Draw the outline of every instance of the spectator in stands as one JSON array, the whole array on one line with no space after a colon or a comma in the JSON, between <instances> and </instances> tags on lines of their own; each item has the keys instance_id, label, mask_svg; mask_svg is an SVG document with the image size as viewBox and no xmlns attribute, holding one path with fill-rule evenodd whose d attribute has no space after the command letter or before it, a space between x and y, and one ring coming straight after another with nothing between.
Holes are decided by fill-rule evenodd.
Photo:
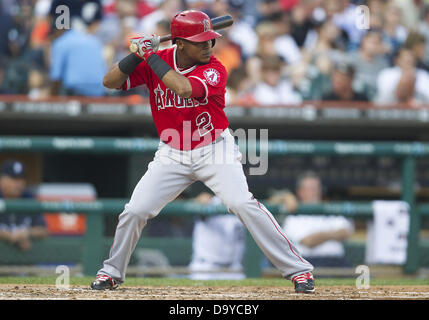
<instances>
[{"instance_id":1,"label":"spectator in stands","mask_svg":"<svg viewBox=\"0 0 429 320\"><path fill-rule=\"evenodd\" d=\"M388 61L384 55L384 49L382 43L382 38L380 33L375 31L368 31L362 38L360 45L360 49L356 52L350 53L348 57L348 61L355 71L353 87L356 91L365 96L368 96L371 101L374 97L377 90L376 79L381 70L389 67Z\"/></svg>"},{"instance_id":2,"label":"spectator in stands","mask_svg":"<svg viewBox=\"0 0 429 320\"><path fill-rule=\"evenodd\" d=\"M18 37L18 32L15 27L15 23L12 15L6 7L5 4L0 3L0 56L5 58L14 56L14 51L13 46L14 38Z\"/></svg>"},{"instance_id":3,"label":"spectator in stands","mask_svg":"<svg viewBox=\"0 0 429 320\"><path fill-rule=\"evenodd\" d=\"M401 23L406 29L410 30L415 28L421 15L421 10L423 6L424 1L406 0L394 0L387 2L392 2L398 7L401 12Z\"/></svg>"},{"instance_id":4,"label":"spectator in stands","mask_svg":"<svg viewBox=\"0 0 429 320\"><path fill-rule=\"evenodd\" d=\"M287 64L290 65L297 63L301 60L301 51L293 37L291 35L291 25L289 15L286 13L280 13L275 15L271 18L271 22L275 28L274 39L274 49L276 54L282 57Z\"/></svg>"},{"instance_id":5,"label":"spectator in stands","mask_svg":"<svg viewBox=\"0 0 429 320\"><path fill-rule=\"evenodd\" d=\"M367 0L366 3L371 13L382 14L384 13L386 1L384 0Z\"/></svg>"},{"instance_id":6,"label":"spectator in stands","mask_svg":"<svg viewBox=\"0 0 429 320\"><path fill-rule=\"evenodd\" d=\"M12 18L12 16L9 11L6 7L1 1L0 4L0 27L1 25L0 32L0 55L3 56L7 54L9 50L8 47L8 32L10 29L13 23Z\"/></svg>"},{"instance_id":7,"label":"spectator in stands","mask_svg":"<svg viewBox=\"0 0 429 320\"><path fill-rule=\"evenodd\" d=\"M31 56L35 62L31 64L33 68L36 63L38 68L42 68L46 70L49 63L48 58L49 40L49 36L51 28L51 17L49 16L50 4L51 0L40 0L35 3L33 14L33 22L29 42L29 46L32 52ZM29 60L26 56L25 59Z\"/></svg>"},{"instance_id":8,"label":"spectator in stands","mask_svg":"<svg viewBox=\"0 0 429 320\"><path fill-rule=\"evenodd\" d=\"M418 26L418 30L425 38L426 47L425 50L425 55L424 62L429 64L429 5L427 5L424 9L423 19L420 22Z\"/></svg>"},{"instance_id":9,"label":"spectator in stands","mask_svg":"<svg viewBox=\"0 0 429 320\"><path fill-rule=\"evenodd\" d=\"M272 17L277 14L281 11L280 4L278 0L259 0L261 1L257 1L258 13L259 17L258 15L257 22L258 24L265 21L271 21Z\"/></svg>"},{"instance_id":10,"label":"spectator in stands","mask_svg":"<svg viewBox=\"0 0 429 320\"><path fill-rule=\"evenodd\" d=\"M29 37L32 29L33 17L32 5L30 1L12 1L9 3L3 2L0 6L1 21L0 23L1 29L0 34L1 40L6 42L0 45L0 50L7 54L10 57L18 57L24 53L28 48Z\"/></svg>"},{"instance_id":11,"label":"spectator in stands","mask_svg":"<svg viewBox=\"0 0 429 320\"><path fill-rule=\"evenodd\" d=\"M191 273L190 278L198 280L215 279L244 279L242 262L245 248L245 230L243 225L236 215L229 214L219 215L199 218L195 223L192 238L193 246L192 258L189 267ZM195 198L196 203L204 204L221 205L220 199L204 191ZM229 269L228 271L221 269Z\"/></svg>"},{"instance_id":12,"label":"spectator in stands","mask_svg":"<svg viewBox=\"0 0 429 320\"><path fill-rule=\"evenodd\" d=\"M104 96L105 90L102 81L104 75L107 70L105 60L103 56L103 48L102 44L96 36L73 29L57 29L53 25L53 41L51 46L50 65L51 95L58 95L95 96Z\"/></svg>"},{"instance_id":13,"label":"spectator in stands","mask_svg":"<svg viewBox=\"0 0 429 320\"><path fill-rule=\"evenodd\" d=\"M367 0L366 6L367 5L368 6L370 15L370 30L382 30L384 22L384 15L385 1L383 0Z\"/></svg>"},{"instance_id":14,"label":"spectator in stands","mask_svg":"<svg viewBox=\"0 0 429 320\"><path fill-rule=\"evenodd\" d=\"M138 10L137 2L132 0L123 0L115 2L114 10L110 10L104 15L96 34L95 35L100 39L104 46L104 52L107 53L107 64L110 65L117 61L119 61L129 54L129 38L140 35L138 31L138 26L139 20L137 16Z\"/></svg>"},{"instance_id":15,"label":"spectator in stands","mask_svg":"<svg viewBox=\"0 0 429 320\"><path fill-rule=\"evenodd\" d=\"M293 86L291 81L283 75L284 61L278 56L274 56L270 57L265 57L262 59L261 72L261 81L257 83L253 91L254 98L257 103L264 106L279 105L298 104L302 102L302 98L298 91Z\"/></svg>"},{"instance_id":16,"label":"spectator in stands","mask_svg":"<svg viewBox=\"0 0 429 320\"><path fill-rule=\"evenodd\" d=\"M229 39L240 47L241 55L242 53L243 60L247 60L255 55L258 47L258 36L255 30L253 23L254 21L245 17L243 12L245 5L245 1L242 1L242 3L235 6L230 6L229 14L233 17L234 21L233 25L229 28L228 33Z\"/></svg>"},{"instance_id":17,"label":"spectator in stands","mask_svg":"<svg viewBox=\"0 0 429 320\"><path fill-rule=\"evenodd\" d=\"M301 95L304 100L321 100L326 91L330 91L330 75L332 67L332 62L327 56L320 56L315 63L308 63L304 61L292 65L288 67L288 72L293 85Z\"/></svg>"},{"instance_id":18,"label":"spectator in stands","mask_svg":"<svg viewBox=\"0 0 429 320\"><path fill-rule=\"evenodd\" d=\"M275 28L274 24L270 23L262 23L256 26L257 41L257 45L256 50L252 56L247 59L245 63L248 75L251 79L251 82L255 85L262 79L261 66L262 60L266 57L271 57L276 55L275 51L274 42L276 34L275 33Z\"/></svg>"},{"instance_id":19,"label":"spectator in stands","mask_svg":"<svg viewBox=\"0 0 429 320\"><path fill-rule=\"evenodd\" d=\"M4 58L0 56L0 94L6 94L8 93L7 88L6 90L4 83L5 79L5 75L6 63Z\"/></svg>"},{"instance_id":20,"label":"spectator in stands","mask_svg":"<svg viewBox=\"0 0 429 320\"><path fill-rule=\"evenodd\" d=\"M416 67L427 72L429 72L429 64L425 61L426 55L426 39L423 35L418 32L414 31L411 31L408 35L407 39L404 44L404 48L410 49L415 57L416 59Z\"/></svg>"},{"instance_id":21,"label":"spectator in stands","mask_svg":"<svg viewBox=\"0 0 429 320\"><path fill-rule=\"evenodd\" d=\"M29 1L11 1L1 3L0 4L0 58L4 60L4 80L2 86L2 91L11 94L24 94L28 91L27 82L28 70L33 64L43 64L43 49L37 48L33 45L31 36L34 22L32 3Z\"/></svg>"},{"instance_id":22,"label":"spectator in stands","mask_svg":"<svg viewBox=\"0 0 429 320\"><path fill-rule=\"evenodd\" d=\"M303 54L303 59L308 62L316 64L320 57L326 57L334 63L345 60L346 55L344 51L346 43L340 29L331 21L327 20L321 24L316 29L316 33L304 43Z\"/></svg>"},{"instance_id":23,"label":"spectator in stands","mask_svg":"<svg viewBox=\"0 0 429 320\"><path fill-rule=\"evenodd\" d=\"M256 31L258 39L255 55L247 59L246 64L248 73L252 79L253 83L256 83L261 80L261 68L262 60L266 57L280 56L287 64L295 63L301 59L301 54L299 49L292 37L288 34L280 34L281 25L283 25L282 16L275 16L274 21L276 22L268 21L262 22L256 26Z\"/></svg>"},{"instance_id":24,"label":"spectator in stands","mask_svg":"<svg viewBox=\"0 0 429 320\"><path fill-rule=\"evenodd\" d=\"M396 66L382 70L377 79L377 94L375 102L380 106L398 103L402 103L410 107L416 107L423 103L429 103L429 92L427 89L429 86L429 73L416 67L416 59L411 50L402 47L395 58Z\"/></svg>"},{"instance_id":25,"label":"spectator in stands","mask_svg":"<svg viewBox=\"0 0 429 320\"><path fill-rule=\"evenodd\" d=\"M314 30L310 31L302 49L302 58L300 62L290 66L290 75L295 87L297 88L305 100L321 100L325 94L331 90L330 82L331 74L333 70L334 64L345 61L346 55L344 51L345 45L341 30L330 20L326 20L318 25Z\"/></svg>"},{"instance_id":26,"label":"spectator in stands","mask_svg":"<svg viewBox=\"0 0 429 320\"><path fill-rule=\"evenodd\" d=\"M341 216L309 215L289 214L284 221L283 228L290 238L296 245L303 257L315 266L322 267L344 267L349 266L349 262L345 258L344 242L352 235L354 228L353 223L347 219ZM313 172L305 172L297 178L296 187L296 192L298 204L304 204L313 205L322 203L322 184L318 175ZM287 207L293 209L296 205L293 198L289 192L283 193L283 204Z\"/></svg>"},{"instance_id":27,"label":"spectator in stands","mask_svg":"<svg viewBox=\"0 0 429 320\"><path fill-rule=\"evenodd\" d=\"M146 1L124 0L42 0L32 1L4 0L0 6L0 57L6 59L3 68L4 79L0 92L12 94L29 94L33 96L39 91L27 85L38 75L33 68L49 70L50 29L54 21L62 12L54 12L59 5L65 5L70 9L72 29L85 29L88 33L96 35L102 42L103 55L107 62L119 60L128 53L129 37L144 33L148 34L155 33L162 35L169 31L165 24L177 12L184 8L201 8L213 17L228 12L234 16L234 24L226 30L228 37L222 37L225 41L214 47L215 51L222 51L223 60L233 56L228 72L239 66L237 50L231 50L231 42L239 47L242 62L246 65L248 74L254 85L261 80L260 71L262 58L276 54L281 56L288 65L287 71L304 99L322 99L333 65L344 59L346 53L352 49L360 49L352 54L352 63L356 70L354 89L362 94L368 92L368 99L373 100L376 75L385 59L392 65L399 49L404 46L412 50L417 59L417 69L429 70L429 11L421 1L403 0L368 0L364 1L346 0L266 0L251 1L239 0ZM374 54L376 48L381 46L373 30L362 38L365 31L356 29L354 16L356 5L364 3L370 8L370 29L381 32L385 58ZM423 39L412 30L420 32L426 39L426 49L422 51ZM143 96L147 94L143 89L136 89L138 94ZM132 93L114 93L108 91L109 95L128 95ZM60 91L56 82L53 93ZM222 43L228 43L227 48L222 50ZM75 91L64 88L61 93ZM65 79L61 79L65 88Z\"/></svg>"},{"instance_id":28,"label":"spectator in stands","mask_svg":"<svg viewBox=\"0 0 429 320\"><path fill-rule=\"evenodd\" d=\"M43 215L29 215L9 213L0 215L0 239L18 247L21 251L26 251L30 249L32 244L32 239L40 239L48 237L48 233ZM19 199L30 199L34 197L31 191L26 188L25 170L22 162L11 160L7 160L3 165L0 174L0 197L6 200Z\"/></svg>"},{"instance_id":29,"label":"spectator in stands","mask_svg":"<svg viewBox=\"0 0 429 320\"><path fill-rule=\"evenodd\" d=\"M397 55L398 51L405 41L406 40L408 31L401 23L401 18L402 14L400 8L393 2L388 2L385 7L384 19L382 34L383 32L383 42L387 48L390 65L394 63L394 57Z\"/></svg>"},{"instance_id":30,"label":"spectator in stands","mask_svg":"<svg viewBox=\"0 0 429 320\"><path fill-rule=\"evenodd\" d=\"M206 3L205 9L204 6L202 11L203 11L207 13L210 17L214 17L221 16L227 14L229 14L230 8L229 4L231 3L227 0L210 0L208 1L202 1ZM189 3L189 0L186 2ZM207 5L208 3L208 7L207 9ZM238 1L239 2L243 0Z\"/></svg>"},{"instance_id":31,"label":"spectator in stands","mask_svg":"<svg viewBox=\"0 0 429 320\"><path fill-rule=\"evenodd\" d=\"M232 105L236 104L240 105L245 104L255 104L256 102L253 97L252 88L251 82L248 76L246 69L242 66L231 71L228 76L226 88L226 92L225 97L226 105Z\"/></svg>"},{"instance_id":32,"label":"spectator in stands","mask_svg":"<svg viewBox=\"0 0 429 320\"><path fill-rule=\"evenodd\" d=\"M159 20L156 25L154 34L162 36L165 35L170 34L170 21L166 20ZM173 46L171 40L160 43L159 50Z\"/></svg>"},{"instance_id":33,"label":"spectator in stands","mask_svg":"<svg viewBox=\"0 0 429 320\"><path fill-rule=\"evenodd\" d=\"M49 78L45 71L41 68L37 67L34 67L29 69L28 76L28 98L35 100L39 99L48 98L50 94L50 90L47 79Z\"/></svg>"},{"instance_id":34,"label":"spectator in stands","mask_svg":"<svg viewBox=\"0 0 429 320\"><path fill-rule=\"evenodd\" d=\"M164 1L159 1L158 7L152 12L147 15L143 16L139 22L137 30L140 34L151 34L155 32L156 25L159 21L164 20L171 21L175 14L181 11L182 7L181 1L171 0Z\"/></svg>"},{"instance_id":35,"label":"spectator in stands","mask_svg":"<svg viewBox=\"0 0 429 320\"><path fill-rule=\"evenodd\" d=\"M305 0L307 1L299 1L291 10L291 35L295 41L298 47L302 48L308 36L315 26L314 20L311 17L311 1Z\"/></svg>"},{"instance_id":36,"label":"spectator in stands","mask_svg":"<svg viewBox=\"0 0 429 320\"><path fill-rule=\"evenodd\" d=\"M224 66L228 74L233 70L241 66L242 62L241 58L241 54L239 46L229 40L228 31L223 30L219 32L224 35L216 39L216 44L213 48L213 54Z\"/></svg>"},{"instance_id":37,"label":"spectator in stands","mask_svg":"<svg viewBox=\"0 0 429 320\"><path fill-rule=\"evenodd\" d=\"M372 30L382 30L384 21L384 17L383 14L379 14L370 12L370 22L369 29Z\"/></svg>"},{"instance_id":38,"label":"spectator in stands","mask_svg":"<svg viewBox=\"0 0 429 320\"><path fill-rule=\"evenodd\" d=\"M365 29L356 28L356 5L352 1L348 0L332 0L338 3L336 12L333 14L332 19L333 22L339 29L343 31L346 39L346 50L353 50L357 47L361 40L361 38L366 31Z\"/></svg>"},{"instance_id":39,"label":"spectator in stands","mask_svg":"<svg viewBox=\"0 0 429 320\"><path fill-rule=\"evenodd\" d=\"M345 63L337 63L334 68L331 75L331 91L327 93L323 96L323 100L334 101L369 101L366 95L355 91L353 88L353 84L355 73L354 67L349 64Z\"/></svg>"}]
</instances>

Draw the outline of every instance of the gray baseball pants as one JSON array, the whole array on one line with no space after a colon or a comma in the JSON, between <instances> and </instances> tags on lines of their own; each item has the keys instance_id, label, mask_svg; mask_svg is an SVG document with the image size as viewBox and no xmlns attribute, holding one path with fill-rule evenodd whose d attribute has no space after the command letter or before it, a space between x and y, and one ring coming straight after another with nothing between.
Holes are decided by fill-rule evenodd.
<instances>
[{"instance_id":1,"label":"gray baseball pants","mask_svg":"<svg viewBox=\"0 0 429 320\"><path fill-rule=\"evenodd\" d=\"M231 212L235 214L245 225L257 244L266 256L285 278L290 279L295 276L313 270L313 266L301 256L292 242L287 238L282 229L267 208L255 198L249 190L241 162L241 154L232 134L226 129L222 134L223 139L219 141L206 146L188 151L174 149L165 143L161 142L152 162L148 164L148 169L136 186L129 201L120 215L109 257L104 263L98 274L107 274L119 282L125 281L126 270L132 253L148 220L157 216L164 206L173 200L195 181L201 181L217 195Z\"/></svg>"}]
</instances>

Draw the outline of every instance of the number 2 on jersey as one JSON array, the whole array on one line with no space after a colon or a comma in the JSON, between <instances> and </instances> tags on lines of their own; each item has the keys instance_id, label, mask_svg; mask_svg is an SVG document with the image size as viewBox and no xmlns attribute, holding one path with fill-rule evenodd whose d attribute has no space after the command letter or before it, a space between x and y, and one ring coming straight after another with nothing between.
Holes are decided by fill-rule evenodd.
<instances>
[{"instance_id":1,"label":"number 2 on jersey","mask_svg":"<svg viewBox=\"0 0 429 320\"><path fill-rule=\"evenodd\" d=\"M211 117L209 113L207 112L203 112L196 117L196 124L198 128L200 136L204 136L205 135L214 129L214 127L212 123L211 122Z\"/></svg>"}]
</instances>

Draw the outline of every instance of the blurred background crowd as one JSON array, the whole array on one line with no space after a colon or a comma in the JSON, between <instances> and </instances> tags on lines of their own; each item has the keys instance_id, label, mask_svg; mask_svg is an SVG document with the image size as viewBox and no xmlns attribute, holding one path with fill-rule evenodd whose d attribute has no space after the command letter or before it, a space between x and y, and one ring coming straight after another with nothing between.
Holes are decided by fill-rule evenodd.
<instances>
[{"instance_id":1,"label":"blurred background crowd","mask_svg":"<svg viewBox=\"0 0 429 320\"><path fill-rule=\"evenodd\" d=\"M253 104L264 105L297 104L307 100L367 101L377 107L397 103L410 107L420 107L429 101L429 0L423 0L166 0L0 0L0 94L26 94L30 99L40 99L56 95L111 96L131 95L144 98L147 94L144 88L138 88L126 93L103 88L101 79L108 67L129 53L128 46L130 37L145 34L168 35L172 16L184 9L199 9L214 17L230 13L235 21L233 26L222 31L223 37L217 39L213 54L225 65L229 75L226 98L229 104ZM364 4L369 10L366 18L357 9ZM63 4L70 11L70 21L65 20ZM162 47L172 45L166 42Z\"/></svg>"}]
</instances>

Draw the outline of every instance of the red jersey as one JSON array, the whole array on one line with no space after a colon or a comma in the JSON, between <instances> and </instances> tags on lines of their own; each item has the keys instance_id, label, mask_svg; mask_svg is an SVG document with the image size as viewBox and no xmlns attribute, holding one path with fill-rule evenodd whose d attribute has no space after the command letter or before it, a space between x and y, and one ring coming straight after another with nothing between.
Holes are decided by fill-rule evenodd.
<instances>
[{"instance_id":1,"label":"red jersey","mask_svg":"<svg viewBox=\"0 0 429 320\"><path fill-rule=\"evenodd\" d=\"M214 141L228 126L228 120L224 112L225 102L225 89L227 77L226 68L212 55L208 64L196 65L183 70L179 69L176 62L176 46L156 52L172 69L186 77L196 79L203 84L205 91L205 96L201 98L182 98L166 87L144 60L129 76L121 89L126 90L144 84L149 88L151 111L160 139L164 142L177 149L188 150L206 145Z\"/></svg>"}]
</instances>

